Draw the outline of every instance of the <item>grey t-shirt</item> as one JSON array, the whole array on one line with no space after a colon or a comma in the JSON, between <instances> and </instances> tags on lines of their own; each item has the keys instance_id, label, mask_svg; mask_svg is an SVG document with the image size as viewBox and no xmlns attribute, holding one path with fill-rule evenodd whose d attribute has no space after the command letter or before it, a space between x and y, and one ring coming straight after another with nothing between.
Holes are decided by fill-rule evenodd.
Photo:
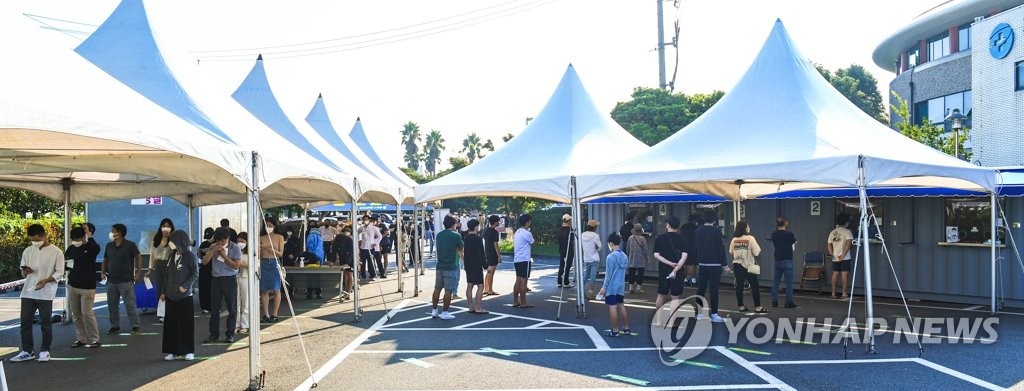
<instances>
[{"instance_id":1,"label":"grey t-shirt","mask_svg":"<svg viewBox=\"0 0 1024 391\"><path fill-rule=\"evenodd\" d=\"M123 240L121 246L116 246L114 242L109 242L106 246L104 255L108 263L107 267L108 281L113 284L122 283L133 282L135 270L135 261L140 252L136 244L129 240Z\"/></svg>"}]
</instances>

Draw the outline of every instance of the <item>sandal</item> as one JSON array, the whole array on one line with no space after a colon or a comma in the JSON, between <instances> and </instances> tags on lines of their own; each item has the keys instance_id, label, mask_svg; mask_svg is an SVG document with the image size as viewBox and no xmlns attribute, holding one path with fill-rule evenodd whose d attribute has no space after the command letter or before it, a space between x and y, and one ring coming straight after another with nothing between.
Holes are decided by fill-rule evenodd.
<instances>
[{"instance_id":1,"label":"sandal","mask_svg":"<svg viewBox=\"0 0 1024 391\"><path fill-rule=\"evenodd\" d=\"M485 310L481 310L481 311L472 312L475 314L482 315L489 314L489 312Z\"/></svg>"},{"instance_id":2,"label":"sandal","mask_svg":"<svg viewBox=\"0 0 1024 391\"><path fill-rule=\"evenodd\" d=\"M86 343L79 341L76 340L76 341L69 346L72 348L76 348L81 347L86 345Z\"/></svg>"},{"instance_id":3,"label":"sandal","mask_svg":"<svg viewBox=\"0 0 1024 391\"><path fill-rule=\"evenodd\" d=\"M834 293L832 293L831 296L832 299L836 299L839 297Z\"/></svg>"},{"instance_id":4,"label":"sandal","mask_svg":"<svg viewBox=\"0 0 1024 391\"><path fill-rule=\"evenodd\" d=\"M740 306L738 309L739 312L748 312L748 309L744 306Z\"/></svg>"},{"instance_id":5,"label":"sandal","mask_svg":"<svg viewBox=\"0 0 1024 391\"><path fill-rule=\"evenodd\" d=\"M756 313L763 314L768 313L768 310L765 308L761 307L761 308L755 310L754 312Z\"/></svg>"},{"instance_id":6,"label":"sandal","mask_svg":"<svg viewBox=\"0 0 1024 391\"><path fill-rule=\"evenodd\" d=\"M526 304L524 305L520 305L518 308L524 309L533 308L536 306L532 304Z\"/></svg>"},{"instance_id":7,"label":"sandal","mask_svg":"<svg viewBox=\"0 0 1024 391\"><path fill-rule=\"evenodd\" d=\"M605 333L606 336L611 337L617 337L619 336L619 332L610 330Z\"/></svg>"},{"instance_id":8,"label":"sandal","mask_svg":"<svg viewBox=\"0 0 1024 391\"><path fill-rule=\"evenodd\" d=\"M843 294L841 298L841 299L845 299L844 300L849 298L849 296L845 294Z\"/></svg>"},{"instance_id":9,"label":"sandal","mask_svg":"<svg viewBox=\"0 0 1024 391\"><path fill-rule=\"evenodd\" d=\"M621 334L627 336L632 336L633 334L630 329L624 329Z\"/></svg>"}]
</instances>

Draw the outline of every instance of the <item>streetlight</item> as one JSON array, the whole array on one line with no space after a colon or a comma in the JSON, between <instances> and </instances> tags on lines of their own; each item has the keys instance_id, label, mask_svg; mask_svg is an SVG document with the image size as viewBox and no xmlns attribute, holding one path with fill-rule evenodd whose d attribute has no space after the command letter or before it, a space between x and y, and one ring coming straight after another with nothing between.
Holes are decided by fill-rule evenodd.
<instances>
[{"instance_id":1,"label":"streetlight","mask_svg":"<svg viewBox=\"0 0 1024 391\"><path fill-rule=\"evenodd\" d=\"M955 155L957 159L960 159L959 152L959 140L958 138L960 129L962 128L963 121L969 117L961 114L960 109L954 108L949 115L945 117L944 122L951 122L951 127L954 133L954 141Z\"/></svg>"}]
</instances>

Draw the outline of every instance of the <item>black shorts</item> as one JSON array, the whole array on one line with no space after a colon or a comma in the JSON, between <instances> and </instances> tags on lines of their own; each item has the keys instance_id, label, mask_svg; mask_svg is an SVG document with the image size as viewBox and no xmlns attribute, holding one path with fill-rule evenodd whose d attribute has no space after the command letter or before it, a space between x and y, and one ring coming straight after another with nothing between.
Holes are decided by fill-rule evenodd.
<instances>
[{"instance_id":1,"label":"black shorts","mask_svg":"<svg viewBox=\"0 0 1024 391\"><path fill-rule=\"evenodd\" d=\"M657 292L660 295L681 296L682 294L684 285L682 276L677 276L674 278L670 279L664 276L659 276L658 280L659 282Z\"/></svg>"},{"instance_id":2,"label":"black shorts","mask_svg":"<svg viewBox=\"0 0 1024 391\"><path fill-rule=\"evenodd\" d=\"M851 269L851 260L845 260L837 262L834 261L832 262L833 272L849 272Z\"/></svg>"},{"instance_id":3,"label":"black shorts","mask_svg":"<svg viewBox=\"0 0 1024 391\"><path fill-rule=\"evenodd\" d=\"M471 268L466 270L466 278L467 284L472 285L478 285L484 283L484 276L482 268L477 267L475 268Z\"/></svg>"},{"instance_id":4,"label":"black shorts","mask_svg":"<svg viewBox=\"0 0 1024 391\"><path fill-rule=\"evenodd\" d=\"M523 261L521 262L515 262L514 264L516 272L516 276L522 278L530 278L530 261Z\"/></svg>"},{"instance_id":5,"label":"black shorts","mask_svg":"<svg viewBox=\"0 0 1024 391\"><path fill-rule=\"evenodd\" d=\"M489 267L493 266L497 266L501 263L501 259L500 256L496 257L494 257L488 256L486 260L486 266Z\"/></svg>"}]
</instances>

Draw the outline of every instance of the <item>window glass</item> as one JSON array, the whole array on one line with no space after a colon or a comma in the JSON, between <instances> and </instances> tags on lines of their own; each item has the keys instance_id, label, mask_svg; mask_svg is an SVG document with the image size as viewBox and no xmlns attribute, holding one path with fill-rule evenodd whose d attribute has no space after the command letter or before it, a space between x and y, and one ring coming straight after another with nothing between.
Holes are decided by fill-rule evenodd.
<instances>
[{"instance_id":1,"label":"window glass","mask_svg":"<svg viewBox=\"0 0 1024 391\"><path fill-rule=\"evenodd\" d=\"M855 239L859 236L861 210L860 212L860 203L859 199L836 199L835 213L834 218L844 213L850 216L848 227L854 235ZM880 199L872 200L869 197L869 216L873 211L875 219L873 223L869 220L869 237L872 239L877 239L878 229L879 226L884 226L884 209Z\"/></svg>"},{"instance_id":2,"label":"window glass","mask_svg":"<svg viewBox=\"0 0 1024 391\"><path fill-rule=\"evenodd\" d=\"M943 241L947 242L970 243L986 243L991 237L991 205L989 199L977 197L969 198L951 198L946 200L945 207L945 222L943 232Z\"/></svg>"},{"instance_id":3,"label":"window glass","mask_svg":"<svg viewBox=\"0 0 1024 391\"><path fill-rule=\"evenodd\" d=\"M971 49L971 29L970 25L964 25L959 27L959 51L965 51Z\"/></svg>"},{"instance_id":4,"label":"window glass","mask_svg":"<svg viewBox=\"0 0 1024 391\"><path fill-rule=\"evenodd\" d=\"M1024 90L1024 61L1016 63L1015 67L1016 71L1016 91L1020 91Z\"/></svg>"},{"instance_id":5,"label":"window glass","mask_svg":"<svg viewBox=\"0 0 1024 391\"><path fill-rule=\"evenodd\" d=\"M916 45L906 50L908 57L908 67L913 67L919 64L919 49Z\"/></svg>"},{"instance_id":6,"label":"window glass","mask_svg":"<svg viewBox=\"0 0 1024 391\"><path fill-rule=\"evenodd\" d=\"M964 93L955 93L944 97L945 105L945 112L947 115L955 109L959 109L962 115L966 113L964 109Z\"/></svg>"},{"instance_id":7,"label":"window glass","mask_svg":"<svg viewBox=\"0 0 1024 391\"><path fill-rule=\"evenodd\" d=\"M924 102L919 102L914 105L914 115L915 113L914 122L915 125L923 125L924 119L928 117L928 101Z\"/></svg>"},{"instance_id":8,"label":"window glass","mask_svg":"<svg viewBox=\"0 0 1024 391\"><path fill-rule=\"evenodd\" d=\"M945 110L945 97L938 97L940 98L935 98L928 101L928 117L929 122L933 124L938 123L942 123L944 119L947 114Z\"/></svg>"},{"instance_id":9,"label":"window glass","mask_svg":"<svg viewBox=\"0 0 1024 391\"><path fill-rule=\"evenodd\" d=\"M962 114L970 116L973 114L971 113L972 107L972 90L968 90L963 92L963 101Z\"/></svg>"},{"instance_id":10,"label":"window glass","mask_svg":"<svg viewBox=\"0 0 1024 391\"><path fill-rule=\"evenodd\" d=\"M944 34L936 37L934 37L928 41L928 55L929 61L935 60L945 56L949 55L949 39L948 32Z\"/></svg>"}]
</instances>

